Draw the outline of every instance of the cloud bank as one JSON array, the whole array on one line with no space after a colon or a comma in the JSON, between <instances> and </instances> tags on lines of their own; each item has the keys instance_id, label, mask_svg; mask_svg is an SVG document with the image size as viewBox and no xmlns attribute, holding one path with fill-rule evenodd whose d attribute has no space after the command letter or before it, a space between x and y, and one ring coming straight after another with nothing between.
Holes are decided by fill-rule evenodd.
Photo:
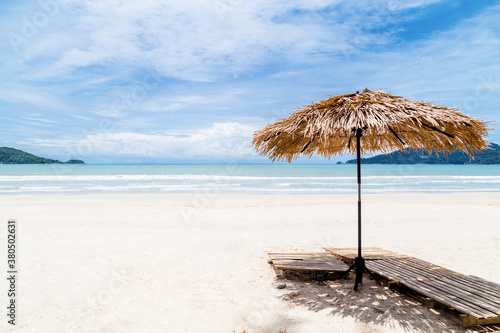
<instances>
[{"instance_id":1,"label":"cloud bank","mask_svg":"<svg viewBox=\"0 0 500 333\"><path fill-rule=\"evenodd\" d=\"M87 157L94 161L105 155L116 161L132 156L146 160L156 155L172 159L237 158L252 157L250 139L253 131L278 118L286 117L292 108L334 95L368 88L381 89L416 100L425 100L450 106L461 105L464 113L497 121L500 86L500 44L499 3L478 0L472 7L467 1L444 0L386 1L297 0L293 1L187 0L182 2L115 0L42 0L37 3L15 3L6 5L0 17L0 30L4 36L0 44L5 51L0 56L0 118L7 127L0 137L1 143L59 157L85 140L93 143ZM498 134L491 132L492 141L500 141Z\"/></svg>"}]
</instances>

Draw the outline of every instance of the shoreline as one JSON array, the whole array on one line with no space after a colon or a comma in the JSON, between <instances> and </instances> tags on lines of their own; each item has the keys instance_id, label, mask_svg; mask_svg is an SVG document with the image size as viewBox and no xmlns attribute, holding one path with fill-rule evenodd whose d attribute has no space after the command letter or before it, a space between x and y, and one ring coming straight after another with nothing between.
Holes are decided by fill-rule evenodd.
<instances>
[{"instance_id":1,"label":"shoreline","mask_svg":"<svg viewBox=\"0 0 500 333\"><path fill-rule=\"evenodd\" d=\"M37 167L5 169L0 178L0 197L11 195L99 195L103 194L118 195L141 194L180 195L309 195L349 195L357 192L355 167L333 167L329 165L264 165L214 166L200 165L174 166L151 165L147 166L127 165L118 166L98 165L60 174L49 172L50 169ZM362 172L362 194L382 194L421 193L426 194L439 193L443 194L479 192L492 193L500 193L500 174L496 167L479 167L419 165L367 165Z\"/></svg>"},{"instance_id":2,"label":"shoreline","mask_svg":"<svg viewBox=\"0 0 500 333\"><path fill-rule=\"evenodd\" d=\"M224 196L256 197L261 196L266 197L270 196L285 197L310 196L314 197L329 196L337 197L348 196L354 196L357 198L357 193L355 189L351 192L335 193L300 193L298 190L296 194L285 191L283 193L271 192L256 192L248 191L244 192L235 190L234 192L226 191L196 190L198 191L180 191L176 192L170 191L161 192L157 191L112 191L92 192L88 191L48 192L36 192L30 193L26 192L14 193L0 193L0 198L17 197L73 197L114 196L126 198L128 196L164 196L181 197L205 195L209 197ZM471 195L500 196L500 189L488 191L482 190L463 190L459 191L455 190L429 190L413 191L409 190L380 192L374 193L367 190L364 193L362 188L362 197L369 196L420 196L460 196Z\"/></svg>"}]
</instances>

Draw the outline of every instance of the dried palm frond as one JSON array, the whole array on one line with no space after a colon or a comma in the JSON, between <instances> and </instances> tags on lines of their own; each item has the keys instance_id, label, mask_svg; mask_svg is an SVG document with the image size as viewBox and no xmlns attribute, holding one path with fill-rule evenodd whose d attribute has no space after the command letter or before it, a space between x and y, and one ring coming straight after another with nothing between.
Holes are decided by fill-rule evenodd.
<instances>
[{"instance_id":1,"label":"dried palm frond","mask_svg":"<svg viewBox=\"0 0 500 333\"><path fill-rule=\"evenodd\" d=\"M270 125L254 134L253 144L258 152L269 157L273 160L285 160L289 162L301 155L311 156L317 154L329 158L336 155L347 153L354 154L356 150L356 133L361 135L360 153L380 152L389 153L398 149L417 149L432 152L442 152L446 154L458 149L472 156L488 147L487 134L487 122L464 115L455 107L450 108L423 102L412 102L398 96L394 96L381 91L371 91L367 89L360 93L337 96L303 107L287 118Z\"/></svg>"}]
</instances>

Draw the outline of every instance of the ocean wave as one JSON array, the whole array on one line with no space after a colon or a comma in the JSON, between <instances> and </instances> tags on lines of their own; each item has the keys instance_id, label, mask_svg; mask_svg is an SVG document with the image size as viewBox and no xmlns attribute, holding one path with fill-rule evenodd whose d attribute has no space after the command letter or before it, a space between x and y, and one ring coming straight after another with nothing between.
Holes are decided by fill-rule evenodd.
<instances>
[{"instance_id":1,"label":"ocean wave","mask_svg":"<svg viewBox=\"0 0 500 333\"><path fill-rule=\"evenodd\" d=\"M107 166L83 166L73 170L73 173L59 174L44 167L34 166L27 168L6 168L0 176L0 193L42 193L46 194L75 193L140 193L144 192L161 193L234 193L279 194L333 194L356 193L357 189L356 183L355 168L331 168L303 166L292 168L285 168L279 165L245 166L238 169L229 170L207 165L187 166ZM488 192L500 192L500 173L496 167L422 167L402 168L395 166L367 167L362 170L362 185L363 193L441 192L465 192L469 191Z\"/></svg>"},{"instance_id":2,"label":"ocean wave","mask_svg":"<svg viewBox=\"0 0 500 333\"><path fill-rule=\"evenodd\" d=\"M43 181L47 182L54 181L62 182L67 181L145 181L176 180L181 181L200 180L229 181L240 180L256 181L260 180L273 181L331 181L342 180L346 181L358 179L352 176L255 176L241 176L219 175L192 175L188 174L184 175L125 175L39 175L17 176L0 176L0 182L15 182L38 181ZM399 180L403 179L407 180L416 179L420 179L428 181L463 180L479 180L500 181L500 176L464 176L442 175L426 175L404 176L397 175L389 176L372 176L368 175L361 178L366 181L375 180Z\"/></svg>"}]
</instances>

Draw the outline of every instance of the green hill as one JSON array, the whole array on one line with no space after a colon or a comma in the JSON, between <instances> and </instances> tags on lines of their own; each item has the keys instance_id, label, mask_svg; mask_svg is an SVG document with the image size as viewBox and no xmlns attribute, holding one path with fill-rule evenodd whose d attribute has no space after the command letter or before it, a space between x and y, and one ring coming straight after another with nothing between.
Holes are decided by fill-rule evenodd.
<instances>
[{"instance_id":1,"label":"green hill","mask_svg":"<svg viewBox=\"0 0 500 333\"><path fill-rule=\"evenodd\" d=\"M70 160L65 163L57 160L40 157L34 155L20 150L8 147L0 147L0 164L84 164L84 162L80 160Z\"/></svg>"},{"instance_id":2,"label":"green hill","mask_svg":"<svg viewBox=\"0 0 500 333\"><path fill-rule=\"evenodd\" d=\"M439 157L434 154L430 156L428 153L415 150L410 150L410 152L406 153L400 150L387 155L384 154L375 156L370 158L361 158L361 164L500 164L500 146L491 142L491 146L481 154L476 155L474 159L472 160L464 153L456 151L448 155L448 158L441 153ZM356 158L345 162L347 164L356 164Z\"/></svg>"}]
</instances>

